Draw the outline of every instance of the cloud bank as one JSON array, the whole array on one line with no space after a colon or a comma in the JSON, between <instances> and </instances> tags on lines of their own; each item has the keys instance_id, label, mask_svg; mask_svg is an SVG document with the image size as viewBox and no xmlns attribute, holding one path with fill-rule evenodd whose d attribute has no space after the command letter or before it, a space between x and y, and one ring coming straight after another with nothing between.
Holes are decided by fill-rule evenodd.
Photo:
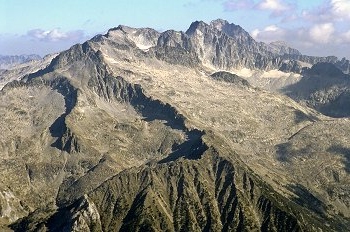
<instances>
[{"instance_id":1,"label":"cloud bank","mask_svg":"<svg viewBox=\"0 0 350 232\"><path fill-rule=\"evenodd\" d=\"M64 31L58 28L55 28L50 30L38 29L33 29L28 31L22 35L0 35L0 48L1 54L36 54L44 56L50 53L55 53L67 49L73 45L77 43L81 43L87 40L89 36L82 30Z\"/></svg>"},{"instance_id":2,"label":"cloud bank","mask_svg":"<svg viewBox=\"0 0 350 232\"><path fill-rule=\"evenodd\" d=\"M338 54L349 57L346 51L342 51L339 47L346 48L350 51L350 30L348 25L350 25L350 0L326 0L317 6L312 8L304 9L297 5L295 1L283 0L249 0L245 1L241 0L224 0L223 7L225 11L249 11L249 13L257 14L264 13L270 16L270 21L275 21L275 23L266 25L262 27L257 27L250 32L253 38L259 41L267 42L267 43L279 40L285 41L292 46L303 50L321 52L320 49L331 54Z\"/></svg>"},{"instance_id":3,"label":"cloud bank","mask_svg":"<svg viewBox=\"0 0 350 232\"><path fill-rule=\"evenodd\" d=\"M65 32L61 31L59 28L55 28L51 30L36 29L30 30L29 30L26 35L28 37L32 39L37 40L49 42L70 41L78 41L84 38L85 37L85 33L81 30L77 30Z\"/></svg>"}]
</instances>

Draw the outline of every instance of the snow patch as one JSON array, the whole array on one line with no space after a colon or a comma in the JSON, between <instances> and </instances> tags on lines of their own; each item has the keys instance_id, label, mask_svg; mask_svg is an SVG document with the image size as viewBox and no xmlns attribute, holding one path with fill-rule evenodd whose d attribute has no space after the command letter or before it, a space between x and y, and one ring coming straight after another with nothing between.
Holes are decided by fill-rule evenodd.
<instances>
[{"instance_id":1,"label":"snow patch","mask_svg":"<svg viewBox=\"0 0 350 232\"><path fill-rule=\"evenodd\" d=\"M234 73L239 76L244 77L250 77L252 76L254 72L250 69L246 68L243 68L239 70L235 70Z\"/></svg>"},{"instance_id":2,"label":"snow patch","mask_svg":"<svg viewBox=\"0 0 350 232\"><path fill-rule=\"evenodd\" d=\"M263 74L259 77L264 78L283 78L288 77L292 74L290 73L282 72L282 71L275 69L273 70L263 72ZM298 75L300 74L296 74L294 75Z\"/></svg>"},{"instance_id":3,"label":"snow patch","mask_svg":"<svg viewBox=\"0 0 350 232\"><path fill-rule=\"evenodd\" d=\"M264 78L272 78L276 79L281 78L286 78L291 76L295 77L299 77L300 75L301 74L291 73L287 73L276 69L268 71L253 70L246 68L241 68L243 69L235 70L232 72L239 76L245 78L255 77Z\"/></svg>"},{"instance_id":4,"label":"snow patch","mask_svg":"<svg viewBox=\"0 0 350 232\"><path fill-rule=\"evenodd\" d=\"M148 45L139 43L136 43L136 45L139 49L143 50L147 50L152 47L152 45Z\"/></svg>"}]
</instances>

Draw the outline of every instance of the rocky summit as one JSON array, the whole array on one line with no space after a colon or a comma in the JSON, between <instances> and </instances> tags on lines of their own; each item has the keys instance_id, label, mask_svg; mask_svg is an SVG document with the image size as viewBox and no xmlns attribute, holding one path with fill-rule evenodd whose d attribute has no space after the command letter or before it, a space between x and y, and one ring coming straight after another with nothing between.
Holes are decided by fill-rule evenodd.
<instances>
[{"instance_id":1,"label":"rocky summit","mask_svg":"<svg viewBox=\"0 0 350 232\"><path fill-rule=\"evenodd\" d=\"M25 69L20 67L2 72L0 78L4 86L0 92L0 176L0 230L7 231L350 231L350 161L349 60L332 57L316 57L304 55L282 42L268 44L257 42L241 27L222 20L215 20L208 24L200 21L192 23L186 32L170 30L161 33L149 28L135 28L120 26L111 29L104 35L97 35L90 40L33 64Z\"/></svg>"}]
</instances>

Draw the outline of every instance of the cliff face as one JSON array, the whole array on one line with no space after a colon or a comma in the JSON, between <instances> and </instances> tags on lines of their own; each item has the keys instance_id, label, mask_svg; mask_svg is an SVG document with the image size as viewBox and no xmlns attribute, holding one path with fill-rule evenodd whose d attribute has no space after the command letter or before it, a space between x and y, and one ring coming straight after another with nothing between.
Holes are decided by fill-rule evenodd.
<instances>
[{"instance_id":1,"label":"cliff face","mask_svg":"<svg viewBox=\"0 0 350 232\"><path fill-rule=\"evenodd\" d=\"M159 33L151 29L137 29L121 26L61 53L46 67L8 84L1 91L0 151L1 155L0 173L3 177L0 182L1 223L17 231L257 231L345 231L349 226L349 162L347 158L350 129L349 120L327 117L282 95L255 88L242 78L229 72L215 72L220 68L246 67L266 70L278 67L284 56L300 56L295 50L288 50L288 54L280 55L285 50L257 43L240 27L218 20L209 25L202 22L194 22L187 32L168 31ZM302 70L310 75L330 72L333 76L334 68L314 68Z\"/></svg>"}]
</instances>

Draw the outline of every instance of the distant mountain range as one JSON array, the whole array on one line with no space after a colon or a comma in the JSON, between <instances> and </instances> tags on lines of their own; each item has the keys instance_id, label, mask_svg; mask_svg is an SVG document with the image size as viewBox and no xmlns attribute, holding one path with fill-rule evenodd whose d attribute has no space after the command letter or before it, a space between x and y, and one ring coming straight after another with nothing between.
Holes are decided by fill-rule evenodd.
<instances>
[{"instance_id":1,"label":"distant mountain range","mask_svg":"<svg viewBox=\"0 0 350 232\"><path fill-rule=\"evenodd\" d=\"M46 67L57 54L51 54L44 57L45 58L41 58L37 55L5 56L0 56L1 63L0 74L0 89L2 89L6 84L15 80L21 80L25 75L36 72Z\"/></svg>"},{"instance_id":2,"label":"distant mountain range","mask_svg":"<svg viewBox=\"0 0 350 232\"><path fill-rule=\"evenodd\" d=\"M82 44L76 44L67 50L24 67L20 65L0 72L3 87L0 93L0 230L29 231L348 231L350 227L350 135L349 60L332 57L317 57L305 55L281 42L268 44L257 42L240 26L218 19L208 24L201 21L193 22L186 32L170 30L161 33L151 28L133 28L122 25L111 29L104 35L98 35Z\"/></svg>"},{"instance_id":3,"label":"distant mountain range","mask_svg":"<svg viewBox=\"0 0 350 232\"><path fill-rule=\"evenodd\" d=\"M40 60L41 58L40 56L35 54L30 54L32 55L0 55L0 69L8 69L20 64L26 63L31 61Z\"/></svg>"}]
</instances>

